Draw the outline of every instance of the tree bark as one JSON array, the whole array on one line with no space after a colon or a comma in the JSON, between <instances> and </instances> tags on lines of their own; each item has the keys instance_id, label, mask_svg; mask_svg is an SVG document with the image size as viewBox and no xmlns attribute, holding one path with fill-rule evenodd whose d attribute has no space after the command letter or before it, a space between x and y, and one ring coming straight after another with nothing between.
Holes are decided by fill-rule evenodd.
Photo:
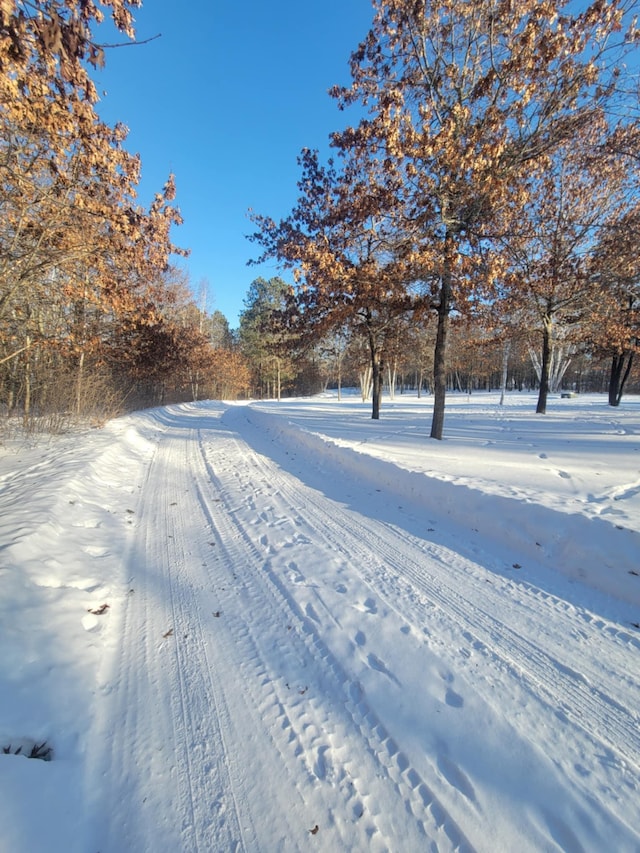
<instances>
[{"instance_id":1,"label":"tree bark","mask_svg":"<svg viewBox=\"0 0 640 853\"><path fill-rule=\"evenodd\" d=\"M372 400L372 419L380 419L380 412L382 392L383 382L383 372L381 360L377 358L373 365L373 377Z\"/></svg>"},{"instance_id":2,"label":"tree bark","mask_svg":"<svg viewBox=\"0 0 640 853\"><path fill-rule=\"evenodd\" d=\"M540 385L536 413L542 414L546 414L546 408L549 389L549 375L551 355L552 323L550 317L545 316L543 322L543 343L542 360L540 374Z\"/></svg>"},{"instance_id":3,"label":"tree bark","mask_svg":"<svg viewBox=\"0 0 640 853\"><path fill-rule=\"evenodd\" d=\"M626 354L614 355L612 358L608 394L609 405L616 408L621 402L624 386L630 373L633 362L633 351Z\"/></svg>"},{"instance_id":4,"label":"tree bark","mask_svg":"<svg viewBox=\"0 0 640 853\"><path fill-rule=\"evenodd\" d=\"M82 399L84 391L84 377L85 355L84 351L82 351L79 356L77 368L76 381L75 408L75 414L79 417L81 413L82 405Z\"/></svg>"},{"instance_id":5,"label":"tree bark","mask_svg":"<svg viewBox=\"0 0 640 853\"><path fill-rule=\"evenodd\" d=\"M371 376L372 372L371 365L360 371L359 376L361 391L361 398L363 403L368 401L371 391L371 385L372 381Z\"/></svg>"},{"instance_id":6,"label":"tree bark","mask_svg":"<svg viewBox=\"0 0 640 853\"><path fill-rule=\"evenodd\" d=\"M372 419L380 419L380 412L383 382L384 379L382 358L372 334L369 338L371 358L372 380Z\"/></svg>"},{"instance_id":7,"label":"tree bark","mask_svg":"<svg viewBox=\"0 0 640 853\"><path fill-rule=\"evenodd\" d=\"M25 356L24 379L24 397L23 410L25 418L29 417L31 413L31 393L32 389L31 382L31 361L30 354L31 340L30 336L26 336Z\"/></svg>"},{"instance_id":8,"label":"tree bark","mask_svg":"<svg viewBox=\"0 0 640 853\"><path fill-rule=\"evenodd\" d=\"M371 387L372 397L372 419L379 419L383 384L384 380L384 369L382 351L377 339L370 314L367 312L364 325L366 329L370 358Z\"/></svg>"},{"instance_id":9,"label":"tree bark","mask_svg":"<svg viewBox=\"0 0 640 853\"><path fill-rule=\"evenodd\" d=\"M500 403L501 407L504 404L508 374L508 366L511 347L511 341L507 340L503 346L502 359L501 391Z\"/></svg>"},{"instance_id":10,"label":"tree bark","mask_svg":"<svg viewBox=\"0 0 640 853\"><path fill-rule=\"evenodd\" d=\"M434 351L434 404L430 437L441 441L443 435L446 391L446 370L447 344L452 296L452 270L454 250L454 239L452 233L446 233L444 245L443 270L441 280L436 339Z\"/></svg>"},{"instance_id":11,"label":"tree bark","mask_svg":"<svg viewBox=\"0 0 640 853\"><path fill-rule=\"evenodd\" d=\"M389 365L387 367L387 371L389 391L389 396L391 400L395 400L395 395L397 376L397 367L395 361L393 366Z\"/></svg>"}]
</instances>

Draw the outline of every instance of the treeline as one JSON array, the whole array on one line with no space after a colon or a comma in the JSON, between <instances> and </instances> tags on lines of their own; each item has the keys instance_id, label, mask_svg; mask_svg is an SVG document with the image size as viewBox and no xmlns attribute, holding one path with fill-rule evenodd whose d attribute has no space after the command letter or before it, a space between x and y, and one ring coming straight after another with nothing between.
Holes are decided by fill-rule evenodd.
<instances>
[{"instance_id":1,"label":"treeline","mask_svg":"<svg viewBox=\"0 0 640 853\"><path fill-rule=\"evenodd\" d=\"M234 348L225 319L199 312L171 257L188 254L172 242L171 229L181 223L172 174L146 209L138 203L136 194L141 168L140 159L126 151L126 128L104 124L96 112L97 95L90 71L103 64L106 52L93 35L107 11L123 36L135 39L131 8L140 5L132 0L112 0L99 4L61 0L8 1L0 3L0 415L18 414L49 429L68 416L104 419L127 407L155 404L170 399L231 395L246 391L249 381L247 367Z\"/></svg>"},{"instance_id":2,"label":"treeline","mask_svg":"<svg viewBox=\"0 0 640 853\"><path fill-rule=\"evenodd\" d=\"M315 338L312 331L300 340L280 325L287 309L292 287L281 278L275 277L268 280L257 278L250 286L235 340L250 372L249 394L254 397L267 398L316 394L330 389L359 388L363 401L372 400L372 365L365 338L346 327ZM539 391L541 375L539 330L513 329L507 340L498 334L487 334L485 326L453 317L446 375L446 391L470 393L478 391ZM391 397L406 392L433 394L433 359L436 329L436 322L416 323L412 313L408 312L395 326L395 335L386 335L382 379L384 393ZM612 357L594 352L590 343L581 343L577 328L574 336L555 340L549 367L549 390L554 393L561 391L608 393L611 380ZM629 369L624 386L629 393L640 393L640 362L632 363L632 349L625 363Z\"/></svg>"},{"instance_id":3,"label":"treeline","mask_svg":"<svg viewBox=\"0 0 640 853\"><path fill-rule=\"evenodd\" d=\"M398 375L429 386L435 396L431 437L442 438L446 390L498 382L500 387L538 385L538 412L545 413L549 392L560 385L608 389L610 404L617 405L630 380L640 337L640 272L637 246L640 233L636 4L630 0L597 0L593 3L487 0L453 3L448 0L375 0L372 29L350 58L351 85L331 90L341 110L356 107L357 123L331 135L335 158L323 162L318 152L305 148L300 157L299 199L290 215L279 221L256 214L254 240L262 250L256 261L275 259L295 277L264 329L273 352L298 351L294 363L324 348L362 354L363 382L370 382L373 418L379 417L382 386ZM283 379L281 362L276 385Z\"/></svg>"}]
</instances>

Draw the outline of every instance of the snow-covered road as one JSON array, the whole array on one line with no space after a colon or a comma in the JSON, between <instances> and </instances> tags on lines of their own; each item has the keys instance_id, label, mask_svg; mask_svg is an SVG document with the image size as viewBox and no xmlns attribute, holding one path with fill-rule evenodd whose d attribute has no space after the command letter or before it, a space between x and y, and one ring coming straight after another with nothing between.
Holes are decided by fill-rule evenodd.
<instances>
[{"instance_id":1,"label":"snow-covered road","mask_svg":"<svg viewBox=\"0 0 640 853\"><path fill-rule=\"evenodd\" d=\"M496 550L494 532L470 524L463 530L436 501L425 511L424 495L382 484L369 455L350 458L266 409L201 402L130 415L120 441L136 439L141 455L128 467L114 440L97 466L108 480L111 516L121 520L107 535L126 537L120 550L94 530L93 556L119 555L121 584L95 593L111 603L109 612L84 616L86 634L102 632L105 646L85 737L82 792L85 814L77 850L105 853L208 853L212 851L488 851L637 851L640 847L640 633L630 624L636 609L532 563L529 552ZM37 853L62 849L54 845L10 850Z\"/></svg>"}]
</instances>

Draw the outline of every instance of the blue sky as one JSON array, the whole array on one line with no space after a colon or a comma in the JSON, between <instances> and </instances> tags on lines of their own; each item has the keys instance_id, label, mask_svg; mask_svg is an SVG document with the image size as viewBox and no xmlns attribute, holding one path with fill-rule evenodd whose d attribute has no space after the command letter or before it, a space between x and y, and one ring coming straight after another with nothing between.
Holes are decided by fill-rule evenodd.
<instances>
[{"instance_id":1,"label":"blue sky","mask_svg":"<svg viewBox=\"0 0 640 853\"><path fill-rule=\"evenodd\" d=\"M333 85L349 83L348 57L368 31L373 12L370 0L280 0L269 4L258 0L191 0L181 5L172 0L147 0L135 14L139 41L161 33L162 37L144 45L108 50L106 68L92 75L102 96L98 111L109 124L121 121L130 128L127 150L141 155L143 171L139 202L147 206L170 172L176 173L179 206L186 223L174 232L175 242L192 250L185 263L195 292L204 278L208 283L208 310L221 310L234 328L251 280L278 274L277 266L249 267L245 263L260 250L244 236L255 229L246 214L249 208L278 219L289 212L297 197L298 155L303 146L327 151L328 134L348 122L326 91ZM98 37L113 40L106 32Z\"/></svg>"}]
</instances>

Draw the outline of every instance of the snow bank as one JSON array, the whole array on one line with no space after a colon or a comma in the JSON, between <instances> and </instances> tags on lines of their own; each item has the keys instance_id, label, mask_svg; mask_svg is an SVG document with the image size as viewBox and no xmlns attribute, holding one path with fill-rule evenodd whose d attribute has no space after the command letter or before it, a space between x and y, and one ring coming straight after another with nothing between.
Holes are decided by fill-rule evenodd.
<instances>
[{"instance_id":1,"label":"snow bank","mask_svg":"<svg viewBox=\"0 0 640 853\"><path fill-rule=\"evenodd\" d=\"M517 555L517 565L507 564L511 568L521 568L524 558L633 605L640 606L640 535L637 530L621 524L618 516L595 517L584 514L584 504L579 504L581 511L571 511L572 501L562 507L556 502L540 503L544 498L534 488L527 490L527 474L523 467L523 484L509 496L482 489L482 452L478 451L473 468L467 472L467 479L473 479L477 485L467 485L458 478L446 479L443 472L425 471L438 465L433 443L425 439L419 448L414 445L411 457L389 458L389 446L395 439L393 426L380 421L381 431L387 431L385 447L379 437L364 442L361 437L343 438L310 428L279 413L273 405L256 404L248 408L248 417L259 430L322 465L329 483L332 470L347 473L357 483L382 490L390 503L402 503L405 509L410 505L428 529L446 523L468 532L470 540L481 538L500 553ZM385 452L387 459L376 456L376 452Z\"/></svg>"}]
</instances>

